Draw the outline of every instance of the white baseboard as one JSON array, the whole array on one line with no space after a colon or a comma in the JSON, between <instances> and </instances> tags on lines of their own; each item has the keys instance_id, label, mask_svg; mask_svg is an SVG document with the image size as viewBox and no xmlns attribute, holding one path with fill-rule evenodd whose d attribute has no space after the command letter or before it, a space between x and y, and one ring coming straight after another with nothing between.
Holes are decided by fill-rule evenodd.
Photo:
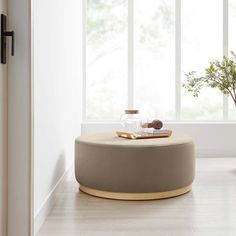
<instances>
[{"instance_id":1,"label":"white baseboard","mask_svg":"<svg viewBox=\"0 0 236 236\"><path fill-rule=\"evenodd\" d=\"M201 149L196 147L196 157L199 158L235 158L236 156L236 149L221 149L217 148L213 149Z\"/></svg>"},{"instance_id":2,"label":"white baseboard","mask_svg":"<svg viewBox=\"0 0 236 236\"><path fill-rule=\"evenodd\" d=\"M72 165L72 163L66 171L65 171L61 177L57 182L51 191L47 196L37 211L35 212L34 217L34 236L36 236L44 222L46 218L52 209L55 203L57 193L60 192L61 187L62 183L66 180L69 174Z\"/></svg>"}]
</instances>

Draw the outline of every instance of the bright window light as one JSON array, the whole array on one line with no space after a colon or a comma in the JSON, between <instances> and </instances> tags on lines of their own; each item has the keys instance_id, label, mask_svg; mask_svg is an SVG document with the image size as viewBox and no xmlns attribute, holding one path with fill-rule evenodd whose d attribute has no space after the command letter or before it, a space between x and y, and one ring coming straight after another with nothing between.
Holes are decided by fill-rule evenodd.
<instances>
[{"instance_id":1,"label":"bright window light","mask_svg":"<svg viewBox=\"0 0 236 236\"><path fill-rule=\"evenodd\" d=\"M182 28L181 41L181 51L182 81L185 81L184 73L186 73L193 70L199 72L200 75L204 73L204 69L209 66L209 62L217 59L221 59L223 55L223 13L222 6L223 8L222 0L182 0L181 19ZM205 88L200 92L199 98L195 98L183 88L181 97L182 105L181 118L187 120L219 120L223 118L222 108L223 102L222 94L217 89Z\"/></svg>"},{"instance_id":2,"label":"bright window light","mask_svg":"<svg viewBox=\"0 0 236 236\"><path fill-rule=\"evenodd\" d=\"M147 115L153 118L157 117L161 119L170 120L175 120L175 0L135 0L134 3L134 96L135 106Z\"/></svg>"},{"instance_id":3,"label":"bright window light","mask_svg":"<svg viewBox=\"0 0 236 236\"><path fill-rule=\"evenodd\" d=\"M84 81L86 82L84 93L84 114L85 121L118 121L124 109L131 108L139 109L142 113L150 118L158 118L164 120L176 121L180 120L187 121L205 121L236 120L236 109L230 100L215 89L204 88L201 92L199 97L195 98L181 87L185 79L185 73L194 70L201 75L212 60L221 60L223 55L228 55L228 51L232 50L236 51L236 35L235 31L236 19L236 1L232 0L122 0L84 0L84 12L85 18L84 25L85 33L84 37L85 49L84 55L85 65Z\"/></svg>"},{"instance_id":4,"label":"bright window light","mask_svg":"<svg viewBox=\"0 0 236 236\"><path fill-rule=\"evenodd\" d=\"M104 0L102 1L87 1L87 20L86 51L86 82L87 86L86 93L86 119L91 120L110 120L119 119L120 114L127 106L127 37L127 0Z\"/></svg>"}]
</instances>

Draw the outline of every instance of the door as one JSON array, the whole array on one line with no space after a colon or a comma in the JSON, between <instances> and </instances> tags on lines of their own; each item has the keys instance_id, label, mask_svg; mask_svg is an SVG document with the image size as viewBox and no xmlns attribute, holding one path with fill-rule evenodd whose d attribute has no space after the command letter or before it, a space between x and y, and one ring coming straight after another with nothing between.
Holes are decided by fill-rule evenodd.
<instances>
[{"instance_id":1,"label":"door","mask_svg":"<svg viewBox=\"0 0 236 236\"><path fill-rule=\"evenodd\" d=\"M7 65L5 64L0 64L0 236L6 236L7 234ZM6 0L0 0L0 13L6 14L7 4L6 5Z\"/></svg>"}]
</instances>

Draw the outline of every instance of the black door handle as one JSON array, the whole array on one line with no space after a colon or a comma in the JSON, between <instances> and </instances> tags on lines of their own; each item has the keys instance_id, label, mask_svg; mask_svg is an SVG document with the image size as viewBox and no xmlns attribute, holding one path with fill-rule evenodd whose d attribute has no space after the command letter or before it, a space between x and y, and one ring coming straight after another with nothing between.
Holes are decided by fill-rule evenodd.
<instances>
[{"instance_id":1,"label":"black door handle","mask_svg":"<svg viewBox=\"0 0 236 236\"><path fill-rule=\"evenodd\" d=\"M14 31L5 31L4 33L3 31L3 36L6 36L4 37L9 36L10 36L12 41L11 42L11 55L14 56Z\"/></svg>"},{"instance_id":2,"label":"black door handle","mask_svg":"<svg viewBox=\"0 0 236 236\"><path fill-rule=\"evenodd\" d=\"M11 37L11 55L14 56L14 51L15 37L14 39L15 34L14 31L6 31L6 16L3 14L1 14L1 62L2 64L6 64L6 47L7 49L6 42L6 37Z\"/></svg>"}]
</instances>

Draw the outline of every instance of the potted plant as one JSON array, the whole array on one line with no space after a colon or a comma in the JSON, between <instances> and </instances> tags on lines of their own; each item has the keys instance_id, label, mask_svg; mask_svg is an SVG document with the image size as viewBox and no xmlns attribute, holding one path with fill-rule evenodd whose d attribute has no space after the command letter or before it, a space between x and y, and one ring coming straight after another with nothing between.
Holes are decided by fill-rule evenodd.
<instances>
[{"instance_id":1,"label":"potted plant","mask_svg":"<svg viewBox=\"0 0 236 236\"><path fill-rule=\"evenodd\" d=\"M210 62L210 66L209 67L205 69L205 75L203 76L198 76L196 71L192 71L184 75L188 78L187 79L183 86L187 91L192 92L194 97L198 97L199 94L202 87L205 86L218 89L224 94L230 95L230 96L233 100L236 107L236 55L235 53L231 51L231 56L229 57L224 56L222 61L218 61L218 60Z\"/></svg>"}]
</instances>

